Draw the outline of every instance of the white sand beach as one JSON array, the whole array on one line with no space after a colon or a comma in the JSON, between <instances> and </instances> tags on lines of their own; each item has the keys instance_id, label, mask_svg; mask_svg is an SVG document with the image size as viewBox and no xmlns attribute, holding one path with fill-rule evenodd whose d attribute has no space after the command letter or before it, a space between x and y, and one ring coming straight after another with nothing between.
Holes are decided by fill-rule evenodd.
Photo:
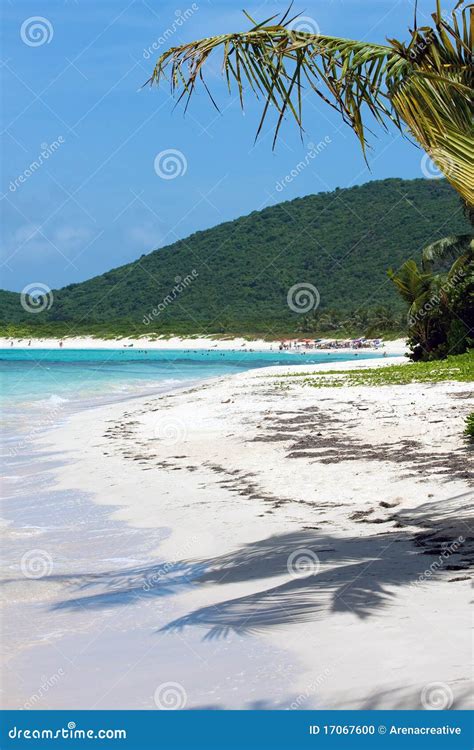
<instances>
[{"instance_id":1,"label":"white sand beach","mask_svg":"<svg viewBox=\"0 0 474 750\"><path fill-rule=\"evenodd\" d=\"M126 348L163 350L170 349L180 349L201 350L206 349L229 350L245 350L262 351L277 350L279 346L279 340L270 341L262 339L249 340L242 337L217 338L209 336L183 337L178 336L164 337L131 337L103 339L99 337L85 336L72 336L61 339L55 338L21 338L0 336L0 348L11 348L56 349L60 346L65 349L113 349ZM404 354L406 350L406 343L404 339L397 339L383 342L383 350L390 354ZM330 349L321 351L333 351Z\"/></svg>"},{"instance_id":2,"label":"white sand beach","mask_svg":"<svg viewBox=\"0 0 474 750\"><path fill-rule=\"evenodd\" d=\"M468 457L462 437L463 416L473 409L473 394L467 383L418 384L398 386L313 388L281 375L289 369L278 367L221 378L190 389L84 411L45 437L49 454L67 462L53 470L55 491L73 499L86 492L124 528L135 530L135 546L150 529L165 529L144 564L145 549L136 547L133 566L129 559L130 541L123 531L113 536L116 549L113 565L109 559L90 577L80 549L81 525L68 531L78 539L78 559L72 576L70 562L56 553L50 578L20 584L16 594L20 609L42 601L61 605L45 621L50 633L11 662L11 673L28 663L29 673L48 674L42 654L54 651L57 665L70 658L59 685L50 690L40 707L63 708L72 702L76 708L156 708L156 687L172 682L188 708L397 708L468 707L470 701L469 570L473 563L472 488L468 476ZM11 677L13 702L29 692ZM291 367L292 372L329 369L329 365ZM338 364L338 370L375 364L367 361ZM80 670L72 656L81 651ZM109 544L105 533L96 544ZM109 619L97 621L105 610Z\"/></svg>"}]
</instances>

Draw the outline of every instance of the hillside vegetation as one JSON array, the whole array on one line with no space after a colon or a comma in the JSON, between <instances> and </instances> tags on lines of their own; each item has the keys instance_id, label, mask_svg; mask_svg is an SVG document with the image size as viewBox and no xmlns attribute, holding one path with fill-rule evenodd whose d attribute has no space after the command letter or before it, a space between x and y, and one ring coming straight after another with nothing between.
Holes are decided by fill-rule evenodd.
<instances>
[{"instance_id":1,"label":"hillside vegetation","mask_svg":"<svg viewBox=\"0 0 474 750\"><path fill-rule=\"evenodd\" d=\"M329 329L331 317L348 321L348 328L356 329L366 325L367 311L379 310L382 328L401 330L405 307L387 276L388 267L396 268L409 258L418 258L423 246L445 235L469 231L455 192L444 180L388 180L368 182L362 186L309 196L279 204L201 232L143 256L135 261L84 282L53 291L53 304L37 315L23 311L18 293L1 292L2 324L18 331L72 333L148 334L153 333L260 333L268 336L299 331ZM287 304L288 290L296 284L312 284L320 294L320 308L305 315L294 312Z\"/></svg>"}]
</instances>

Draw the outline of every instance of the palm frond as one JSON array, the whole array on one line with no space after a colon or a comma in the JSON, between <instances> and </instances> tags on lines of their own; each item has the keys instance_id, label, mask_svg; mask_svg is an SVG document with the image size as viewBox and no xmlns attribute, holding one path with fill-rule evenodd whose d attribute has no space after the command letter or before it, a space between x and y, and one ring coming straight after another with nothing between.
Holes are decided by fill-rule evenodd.
<instances>
[{"instance_id":1,"label":"palm frond","mask_svg":"<svg viewBox=\"0 0 474 750\"><path fill-rule=\"evenodd\" d=\"M464 1L459 2L452 12L450 22L443 16L438 1L437 10L433 15L433 28L428 27L414 31L410 45L401 52L411 55L415 69L392 90L392 104L413 135L469 206L474 206L474 153L473 96L474 68L472 64L473 33L472 29L473 15L472 6L463 7Z\"/></svg>"},{"instance_id":2,"label":"palm frond","mask_svg":"<svg viewBox=\"0 0 474 750\"><path fill-rule=\"evenodd\" d=\"M356 134L365 153L368 113L384 127L391 123L404 133L405 126L431 157L469 206L474 205L474 140L473 123L472 8L462 0L454 7L450 20L446 20L437 1L432 26L411 30L408 45L395 39L384 45L310 33L294 29L288 12L276 23L274 17L258 25L248 16L254 26L247 31L210 37L170 49L160 56L149 80L151 84L158 83L169 72L172 91L188 103L199 81L204 85L204 66L212 53L221 48L223 55L222 70L230 92L236 86L242 108L246 86L263 102L263 112L257 131L257 137L270 111L276 112L275 142L285 115L290 114L301 130L303 126L303 105L308 94L314 93L337 111Z\"/></svg>"},{"instance_id":3,"label":"palm frond","mask_svg":"<svg viewBox=\"0 0 474 750\"><path fill-rule=\"evenodd\" d=\"M387 272L389 277L395 285L402 298L411 306L417 300L421 299L430 289L432 279L432 275L421 270L412 258L400 266L397 272L391 269Z\"/></svg>"},{"instance_id":4,"label":"palm frond","mask_svg":"<svg viewBox=\"0 0 474 750\"><path fill-rule=\"evenodd\" d=\"M447 271L451 266L460 256L474 257L474 240L471 234L464 234L445 237L425 247L422 252L422 268L425 273L438 273L441 271Z\"/></svg>"},{"instance_id":5,"label":"palm frond","mask_svg":"<svg viewBox=\"0 0 474 750\"><path fill-rule=\"evenodd\" d=\"M242 107L244 90L247 84L257 97L264 100L262 117L257 130L258 135L271 108L277 112L274 143L284 117L288 113L294 117L298 126L302 129L302 106L308 93L313 92L338 111L344 120L355 132L364 149L366 144L365 129L362 114L363 107L367 108L379 123L384 125L389 118L399 126L398 117L391 104L386 83L387 70L391 70L393 75L399 75L408 63L399 61L399 56L391 47L292 30L290 20L272 25L256 25L247 32L210 37L170 49L159 58L149 82L158 83L169 72L172 92L179 95L178 101L185 97L187 106L198 82L203 80L203 66L213 52L220 48L223 52L222 68L229 90L236 85Z\"/></svg>"}]
</instances>

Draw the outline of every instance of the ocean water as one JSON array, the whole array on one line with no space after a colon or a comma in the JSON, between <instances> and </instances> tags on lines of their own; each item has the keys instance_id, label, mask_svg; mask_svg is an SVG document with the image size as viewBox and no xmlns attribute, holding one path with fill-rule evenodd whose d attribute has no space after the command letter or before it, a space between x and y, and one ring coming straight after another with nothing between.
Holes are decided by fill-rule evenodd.
<instances>
[{"instance_id":1,"label":"ocean water","mask_svg":"<svg viewBox=\"0 0 474 750\"><path fill-rule=\"evenodd\" d=\"M119 349L105 350L15 349L0 349L0 381L2 406L8 411L69 403L73 408L127 398L131 396L156 392L214 377L267 366L281 365L355 360L382 355L371 352L346 353L336 352L329 354L315 352L306 354L275 351L259 352L255 351L181 350L153 350Z\"/></svg>"},{"instance_id":2,"label":"ocean water","mask_svg":"<svg viewBox=\"0 0 474 750\"><path fill-rule=\"evenodd\" d=\"M340 362L384 355L380 353L368 352L295 353L274 351L207 350L83 349L52 349L0 348L0 405L3 427L2 441L3 445L2 455L8 464L33 449L37 438L43 436L48 430L64 421L68 415L79 410L145 395L151 395L190 385L215 377L268 366L325 362Z\"/></svg>"}]
</instances>

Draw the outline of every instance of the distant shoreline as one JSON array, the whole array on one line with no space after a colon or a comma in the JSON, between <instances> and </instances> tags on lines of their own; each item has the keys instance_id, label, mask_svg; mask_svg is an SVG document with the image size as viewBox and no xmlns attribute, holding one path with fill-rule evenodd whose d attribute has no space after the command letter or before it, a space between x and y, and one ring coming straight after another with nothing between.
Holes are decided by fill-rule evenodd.
<instances>
[{"instance_id":1,"label":"distant shoreline","mask_svg":"<svg viewBox=\"0 0 474 750\"><path fill-rule=\"evenodd\" d=\"M32 338L0 337L0 348L8 349L15 348L48 349L123 349L132 348L136 350L150 349L157 350L170 350L174 349L193 350L233 350L274 351L279 349L280 340L268 341L261 339L249 340L239 337L224 339L217 339L205 337L190 338L177 336L157 339L137 338L103 339L83 336L61 338ZM383 346L378 348L365 348L361 350L366 353L380 351L390 354L405 355L407 348L405 339L398 339L391 341L383 341ZM341 347L335 348L322 348L317 350L323 353L331 352L355 351L352 347ZM332 339L321 339L323 343Z\"/></svg>"}]
</instances>

